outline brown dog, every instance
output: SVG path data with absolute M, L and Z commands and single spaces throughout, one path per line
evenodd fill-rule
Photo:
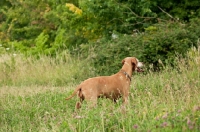
M 113 75 L 109 76 L 103 76 L 91 78 L 88 79 L 83 82 L 77 87 L 72 95 L 65 100 L 67 100 L 73 97 L 77 94 L 79 96 L 80 100 L 81 101 L 76 103 L 76 107 L 78 110 L 81 106 L 81 103 L 84 99 L 91 102 L 94 105 L 98 104 L 97 103 L 97 98 L 102 97 L 110 98 L 111 99 L 116 102 L 116 101 L 119 97 L 123 96 L 123 104 L 127 104 L 129 91 L 130 87 L 132 73 L 135 71 L 141 72 L 140 67 L 142 67 L 144 65 L 140 62 L 139 62 L 137 58 L 133 57 L 128 57 L 122 60 L 122 62 L 123 66 L 119 72 Z

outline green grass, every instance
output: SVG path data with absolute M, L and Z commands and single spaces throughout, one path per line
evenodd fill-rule
M 59 63 L 49 67 L 47 62 L 43 63 L 33 62 L 27 65 L 32 66 L 25 71 L 30 71 L 31 75 L 35 74 L 35 76 L 28 81 L 25 78 L 27 75 L 18 71 L 13 71 L 13 77 L 17 73 L 21 79 L 25 79 L 26 83 L 17 78 L 10 78 L 10 85 L 5 78 L 0 87 L 0 131 L 4 132 L 11 131 L 75 131 L 79 132 L 86 131 L 105 132 L 122 131 L 126 132 L 139 131 L 159 131 L 200 131 L 200 58 L 199 53 L 194 56 L 192 60 L 187 61 L 187 67 L 184 60 L 180 60 L 179 71 L 178 71 L 166 66 L 165 70 L 159 73 L 154 73 L 150 72 L 145 75 L 136 73 L 133 76 L 129 99 L 129 103 L 125 108 L 121 107 L 122 100 L 121 99 L 115 104 L 111 101 L 107 99 L 99 99 L 97 107 L 92 109 L 87 107 L 86 101 L 78 112 L 74 110 L 77 97 L 67 101 L 64 99 L 70 95 L 78 83 L 79 82 L 67 83 L 64 87 L 63 85 L 59 86 L 47 82 L 53 80 L 53 76 L 57 74 L 57 78 L 62 78 L 63 74 L 59 75 L 57 70 L 53 69 L 54 66 L 63 68 Z M 44 65 L 48 68 L 52 68 L 51 73 L 52 75 L 49 80 L 48 75 L 37 76 L 39 72 L 50 75 L 47 71 L 43 71 Z M 31 79 L 36 80 L 42 80 L 42 85 L 36 83 L 30 83 Z M 71 69 L 81 70 L 77 65 Z M 36 73 L 29 70 L 27 70 L 33 68 L 35 68 Z M 65 63 L 61 65 L 69 66 Z M 74 64 L 72 60 L 70 65 Z M 25 63 L 23 67 L 27 67 Z M 66 70 L 62 72 L 66 74 Z M 70 78 L 70 75 L 66 76 Z M 65 70 L 64 68 L 60 70 Z M 23 61 L 16 62 L 18 63 Z

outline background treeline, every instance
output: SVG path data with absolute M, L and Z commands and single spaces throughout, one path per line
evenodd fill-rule
M 72 55 L 83 59 L 87 62 L 90 62 L 93 67 L 95 67 L 96 73 L 109 74 L 116 72 L 120 66 L 121 59 L 127 56 L 136 56 L 147 64 L 153 64 L 157 69 L 160 65 L 169 64 L 176 65 L 174 62 L 174 57 L 180 54 L 184 56 L 188 49 L 192 46 L 197 46 L 197 42 L 200 37 L 200 18 L 200 0 L 155 0 L 153 1 L 147 0 L 65 0 L 2 0 L 0 2 L 0 54 L 7 52 L 24 54 L 38 57 L 42 54 L 49 56 L 56 57 L 62 56 L 62 53 L 67 51 Z M 108 71 L 107 66 L 111 67 Z

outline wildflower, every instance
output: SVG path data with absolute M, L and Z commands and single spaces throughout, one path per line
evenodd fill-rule
M 10 48 L 6 48 L 7 52 Z
M 136 124 L 132 127 L 136 129 L 138 128 L 138 125 Z
M 168 113 L 167 113 L 161 117 L 164 119 L 166 119 L 168 117 Z
M 187 125 L 191 125 L 192 124 L 191 120 L 187 117 Z
M 195 112 L 200 111 L 200 106 L 194 106 L 193 108 L 193 112 Z
M 14 53 L 13 55 L 14 57 L 18 55 Z
M 112 32 L 112 37 L 113 39 L 117 39 L 118 37 L 118 35 L 113 33 Z
M 157 117 L 154 119 L 158 120 L 161 118 Z
M 168 125 L 168 123 L 166 122 L 164 122 L 160 125 L 163 127 L 167 127 Z
M 190 124 L 189 129 L 193 129 L 193 125 L 191 125 Z

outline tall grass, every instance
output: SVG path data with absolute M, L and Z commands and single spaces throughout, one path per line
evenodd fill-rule
M 83 72 L 84 76 L 91 76 L 82 69 L 83 66 L 81 62 L 76 63 L 72 60 L 64 61 L 69 63 L 57 63 L 49 58 L 42 58 L 38 60 L 31 59 L 22 64 L 21 58 L 15 60 L 15 65 L 17 64 L 13 73 L 14 76 L 9 76 L 11 82 L 9 87 L 5 82 L 0 89 L 0 131 L 76 131 L 80 132 L 85 131 L 96 131 L 94 132 L 114 131 L 118 132 L 123 131 L 200 131 L 200 53 L 200 49 L 192 49 L 188 54 L 188 59 L 179 59 L 179 70 L 166 66 L 162 72 L 158 73 L 149 72 L 149 73 L 145 75 L 135 73 L 133 76 L 129 99 L 129 103 L 126 108 L 121 107 L 122 100 L 121 99 L 115 104 L 107 99 L 99 99 L 97 108 L 89 109 L 85 101 L 79 112 L 74 110 L 75 103 L 77 99 L 75 98 L 68 101 L 64 100 L 64 98 L 70 95 L 77 83 L 75 81 L 69 85 L 64 83 L 66 87 L 55 87 L 55 83 L 51 83 L 56 77 L 62 80 L 73 78 L 75 73 L 81 76 L 79 71 Z M 6 83 L 6 76 L 2 77 Z M 34 82 L 30 82 L 28 81 L 38 80 Z M 25 78 L 29 76 L 29 80 Z M 4 67 L 5 69 L 5 64 L 3 61 Z M 22 84 L 20 85 L 14 85 L 15 84 Z
M 38 58 L 30 57 L 23 57 L 25 56 L 19 54 L 17 55 L 12 55 L 12 54 L 0 56 L 0 81 L 1 85 L 16 85 L 20 86 L 37 85 L 48 85 L 59 86 L 66 85 L 72 83 L 77 82 L 84 79 L 88 76 L 94 76 L 94 71 L 93 69 L 86 61 L 78 59 L 75 59 L 70 56 L 68 52 L 63 52 L 62 54 L 58 55 L 58 57 L 57 58 L 53 58 L 46 56 L 40 56 L 38 60 Z

